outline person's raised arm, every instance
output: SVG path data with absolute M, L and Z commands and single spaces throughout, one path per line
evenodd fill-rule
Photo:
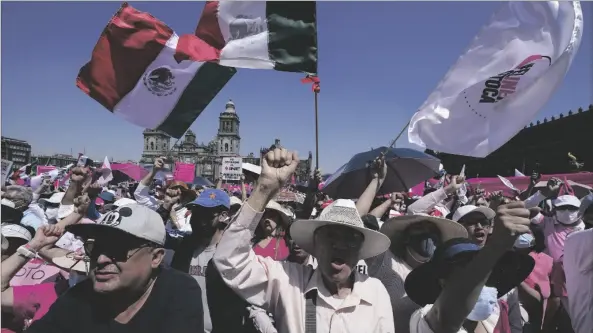
M 511 249 L 517 237 L 521 234 L 530 232 L 529 226 L 530 222 L 529 218 L 530 212 L 523 203 L 519 201 L 498 207 L 497 214 L 495 218 L 493 234 L 485 246 L 465 267 L 457 269 L 447 278 L 447 282 L 443 288 L 434 305 L 426 315 L 426 321 L 434 332 L 445 333 L 457 333 L 476 303 L 492 269 L 505 252 Z
M 373 209 L 369 214 L 374 216 L 378 219 L 381 219 L 384 214 L 395 204 L 398 203 L 400 204 L 404 202 L 404 197 L 405 197 L 403 193 L 402 193 L 395 192 L 390 195 L 389 199 L 388 199 L 378 206 Z
M 273 198 L 294 172 L 298 164 L 298 158 L 296 152 L 289 152 L 284 149 L 276 149 L 267 153 L 262 162 L 262 171 L 256 186 L 246 203 L 242 207 L 221 238 L 215 253 L 212 259 L 222 278 L 228 286 L 244 299 L 254 305 L 263 306 L 268 298 L 267 292 L 268 288 L 268 282 L 279 276 L 273 276 L 278 269 L 271 266 L 283 264 L 264 258 L 257 258 L 252 249 L 251 242 L 256 228 L 260 221 L 267 203 Z
M 455 176 L 451 178 L 451 182 L 446 186 L 428 194 L 408 206 L 407 213 L 411 215 L 420 213 L 427 214 L 438 204 L 446 200 L 448 196 L 456 193 L 465 181 L 465 177 Z
M 385 157 L 382 155 L 374 160 L 369 170 L 371 173 L 371 181 L 365 190 L 359 198 L 356 203 L 356 208 L 361 216 L 365 215 L 369 212 L 372 205 L 374 199 L 381 187 L 385 180 L 387 173 L 387 166 L 385 161 Z
M 155 159 L 153 167 L 147 175 L 141 180 L 136 189 L 134 193 L 134 197 L 138 204 L 145 206 L 151 209 L 156 211 L 159 206 L 158 201 L 149 194 L 150 186 L 157 172 L 164 168 L 164 157 L 160 157 Z

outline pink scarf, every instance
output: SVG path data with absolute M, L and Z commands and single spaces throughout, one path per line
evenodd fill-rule
M 499 300 L 500 313 L 498 322 L 495 328 L 494 329 L 494 333 L 510 333 L 511 331 L 510 327 L 509 312 L 509 307 L 507 302 L 503 300 Z

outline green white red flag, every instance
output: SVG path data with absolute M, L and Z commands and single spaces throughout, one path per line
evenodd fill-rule
M 76 81 L 77 86 L 83 91 L 113 113 L 132 123 L 145 128 L 161 130 L 175 138 L 180 138 L 237 71 L 233 68 L 222 66 L 213 62 L 179 61 L 175 59 L 179 38 L 171 28 L 148 13 L 139 11 L 125 2 L 104 29 L 92 53 L 91 60 L 81 68 Z

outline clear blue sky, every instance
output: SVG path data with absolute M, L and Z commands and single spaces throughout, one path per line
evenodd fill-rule
M 322 89 L 319 99 L 320 161 L 324 172 L 332 172 L 356 153 L 386 144 L 395 137 L 498 6 L 495 2 L 318 2 L 319 66 Z M 2 46 L 2 135 L 28 140 L 36 153 L 78 153 L 85 148 L 89 156 L 100 159 L 107 155 L 117 159 L 139 159 L 142 151 L 142 129 L 111 114 L 75 87 L 75 79 L 79 69 L 88 60 L 99 35 L 107 22 L 120 6 L 118 2 L 89 3 L 77 2 L 2 2 L 1 32 Z M 201 141 L 208 142 L 214 137 L 218 126 L 218 116 L 229 98 L 233 99 L 241 119 L 241 154 L 258 153 L 260 146 L 269 146 L 278 137 L 287 148 L 298 150 L 302 157 L 315 148 L 313 96 L 309 86 L 301 85 L 299 74 L 241 69 L 191 127 Z M 593 3 L 582 2 L 585 26 L 582 44 L 562 87 L 537 117 L 541 119 L 593 104 Z M 134 7 L 150 13 L 168 24 L 179 34 L 193 32 L 204 2 L 197 2 L 131 3 Z M 397 146 L 408 146 L 405 134 Z

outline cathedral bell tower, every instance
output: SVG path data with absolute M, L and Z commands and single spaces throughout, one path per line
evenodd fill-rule
M 217 155 L 221 157 L 232 156 L 240 156 L 240 140 L 239 129 L 240 121 L 235 109 L 235 104 L 230 100 L 226 104 L 225 111 L 220 114 L 219 119 L 219 127 L 216 140 Z

